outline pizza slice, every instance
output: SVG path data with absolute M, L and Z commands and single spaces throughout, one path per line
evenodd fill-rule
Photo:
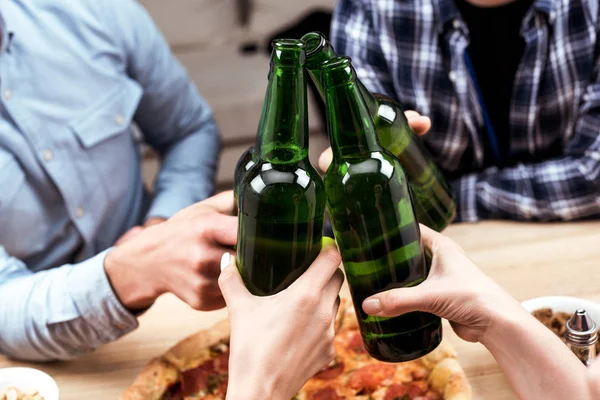
M 471 400 L 471 388 L 450 344 L 446 340 L 433 352 L 415 361 L 394 364 L 381 362 L 372 358 L 365 350 L 351 301 L 342 300 L 336 320 L 336 334 L 334 341 L 336 355 L 333 361 L 308 381 L 293 400 L 411 400 Z M 228 381 L 229 341 L 230 329 L 228 321 L 223 321 L 212 328 L 201 331 L 182 340 L 160 357 L 153 360 L 146 366 L 132 384 L 122 395 L 121 400 L 191 400 L 196 399 L 225 400 Z
M 403 363 L 384 363 L 374 359 L 365 350 L 355 313 L 349 310 L 344 313 L 344 320 L 334 339 L 336 357 L 333 363 L 321 371 L 308 381 L 297 396 L 297 400 L 334 400 L 343 399 L 366 400 L 407 400 L 411 399 L 428 400 L 471 400 L 471 388 L 461 367 L 456 358 L 456 352 L 445 339 L 433 352 L 417 360 Z M 350 303 L 347 307 L 353 307 Z

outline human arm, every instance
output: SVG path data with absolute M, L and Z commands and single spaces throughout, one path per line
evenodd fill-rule
M 586 369 L 556 335 L 535 319 L 513 298 L 480 270 L 453 241 L 421 225 L 423 245 L 430 250 L 433 256 L 431 269 L 428 278 L 421 284 L 412 288 L 395 289 L 380 293 L 365 300 L 362 308 L 369 314 L 383 316 L 393 316 L 412 311 L 421 311 L 433 313 L 449 320 L 454 330 L 462 339 L 473 342 L 480 342 L 492 353 L 514 389 L 520 398 L 535 399 L 539 398 L 550 399 L 576 398 L 584 400 L 598 398 L 600 394 L 594 377 L 600 375 L 600 364 L 595 363 L 590 369 Z
M 218 281 L 227 304 L 231 327 L 231 351 L 229 367 L 229 383 L 226 400 L 287 400 L 293 397 L 308 379 L 329 363 L 333 357 L 334 322 L 339 304 L 338 294 L 344 279 L 339 267 L 341 258 L 332 240 L 327 240 L 319 256 L 302 276 L 286 289 L 272 296 L 261 297 L 251 295 L 244 285 L 232 257 L 223 257 L 223 271 Z
M 146 11 L 137 1 L 127 0 L 117 2 L 111 1 L 103 12 L 123 50 L 123 62 L 130 77 L 142 86 L 143 94 L 134 119 L 140 127 L 145 139 L 161 155 L 161 167 L 156 180 L 153 199 L 146 218 L 157 217 L 169 218 L 178 211 L 211 195 L 220 147 L 220 140 L 217 127 L 210 108 L 188 76 L 184 68 L 171 52 L 168 44 Z
M 23 262 L 7 254 L 0 245 L 0 327 L 0 352 L 16 359 L 35 361 L 46 361 L 60 359 L 69 359 L 91 351 L 104 344 L 115 340 L 136 328 L 138 324 L 134 315 L 123 306 L 113 291 L 104 270 L 103 262 L 106 251 L 78 264 L 68 264 L 46 271 L 35 273 L 29 270 Z
M 171 292 L 197 310 L 211 310 L 223 307 L 224 302 L 217 284 L 220 256 L 234 245 L 237 239 L 237 218 L 231 215 L 233 208 L 233 193 L 228 191 L 188 207 L 160 225 L 149 227 L 124 243 L 77 264 L 70 264 L 37 273 L 28 270 L 21 261 L 9 256 L 0 246 L 0 351 L 14 358 L 41 361 L 73 358 L 119 338 L 137 327 L 137 321 L 132 311 L 148 308 L 161 293 Z

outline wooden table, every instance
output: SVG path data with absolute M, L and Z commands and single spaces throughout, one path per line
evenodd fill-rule
M 600 266 L 600 222 L 568 224 L 522 224 L 503 222 L 485 222 L 487 223 L 454 225 L 445 232 L 460 243 L 470 256 L 482 269 L 519 300 L 545 295 L 572 295 L 600 302 L 600 282 L 598 278 Z M 224 310 L 207 313 L 195 312 L 170 294 L 159 299 L 153 308 L 140 318 L 140 326 L 138 330 L 116 342 L 106 346 L 94 353 L 73 361 L 38 365 L 32 365 L 45 371 L 55 378 L 60 388 L 61 400 L 102 400 L 118 398 L 121 391 L 131 383 L 136 375 L 149 359 L 161 353 L 184 337 L 202 328 L 206 328 L 227 315 Z M 447 324 L 444 332 L 458 350 L 460 362 L 464 367 L 474 390 L 474 398 L 490 400 L 515 398 L 504 376 L 491 356 L 481 345 L 466 343 L 456 337 Z M 0 367 L 19 366 L 28 364 L 11 362 L 0 356 Z

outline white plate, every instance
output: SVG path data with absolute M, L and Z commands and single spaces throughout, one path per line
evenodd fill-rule
M 20 367 L 16 367 L 14 368 L 10 368 L 0 369 L 0 392 L 1 392 L 8 387 L 12 386 L 22 391 L 38 391 L 41 396 L 46 400 L 59 400 L 59 392 L 58 387 L 54 379 L 47 374 L 37 369 Z
M 586 310 L 589 315 L 599 328 L 600 326 L 600 305 L 591 301 L 575 297 L 561 296 L 547 296 L 530 299 L 521 303 L 524 308 L 531 313 L 536 310 L 543 308 L 550 308 L 555 312 L 562 312 L 573 313 L 578 309 L 582 308 Z

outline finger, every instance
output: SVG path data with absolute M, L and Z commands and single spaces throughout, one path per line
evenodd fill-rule
M 428 249 L 431 256 L 437 253 L 441 256 L 447 256 L 451 253 L 459 252 L 459 254 L 465 254 L 464 250 L 454 241 L 446 236 L 435 231 L 424 225 L 420 224 L 421 238 L 422 244 L 426 251 Z
M 167 220 L 166 218 L 158 217 L 151 217 L 144 223 L 144 227 L 148 227 L 161 224 Z
M 244 284 L 235 263 L 235 258 L 228 253 L 224 253 L 221 262 L 221 273 L 219 277 L 218 282 L 221 291 L 228 308 L 234 308 L 239 304 L 243 304 L 252 299 L 252 295 L 247 289 Z
M 431 127 L 431 121 L 429 117 L 419 116 L 420 117 L 415 117 L 408 120 L 410 126 L 413 131 L 416 135 L 421 136 L 427 133 Z
M 334 304 L 333 310 L 334 322 L 333 320 L 334 328 L 338 329 L 337 328 L 337 322 L 335 316 L 337 316 L 341 302 L 340 296 L 338 295 Z
M 122 244 L 136 236 L 144 230 L 144 228 L 140 226 L 135 226 L 130 229 L 123 235 L 119 238 L 115 244 L 115 246 L 120 246 L 118 245 Z
M 312 291 L 321 291 L 332 278 L 341 263 L 341 257 L 333 240 L 329 238 L 324 238 L 321 252 L 308 269 L 294 284 L 297 286 L 310 287 Z
M 441 235 L 437 232 L 426 226 L 422 224 L 420 224 L 421 240 L 423 246 L 431 251 L 433 250 L 434 243 Z
M 376 294 L 364 300 L 362 307 L 365 312 L 370 315 L 389 317 L 397 316 L 409 312 L 415 311 L 432 312 L 433 308 L 435 304 L 433 292 L 428 286 L 426 281 L 420 285 L 414 287 L 406 288 L 393 289 Z
M 210 279 L 216 279 L 220 276 L 221 270 L 220 264 L 224 253 L 228 253 L 232 257 L 236 256 L 235 252 L 229 247 L 220 246 L 216 245 L 206 250 L 203 255 L 202 262 L 198 266 L 198 272 L 203 276 Z
M 329 148 L 324 151 L 320 156 L 318 162 L 319 167 L 321 171 L 326 172 L 333 159 L 332 150 L 330 146 Z
M 412 110 L 406 110 L 404 113 L 406 117 L 409 121 L 412 119 L 417 118 L 421 116 L 421 114 L 416 111 Z
M 232 247 L 237 244 L 238 217 L 221 214 L 213 214 L 212 218 L 206 222 L 208 225 L 207 230 L 209 237 L 208 239 L 223 246 Z
M 233 191 L 229 190 L 230 191 L 225 191 L 213 196 L 198 203 L 198 205 L 207 206 L 213 209 L 222 214 L 233 215 L 234 204 L 234 200 Z
M 339 297 L 339 293 L 344 281 L 344 275 L 341 269 L 337 268 L 333 275 L 325 287 L 323 291 L 323 295 L 322 295 L 325 300 L 329 301 L 329 299 L 333 300 L 334 298 Z
M 224 308 L 226 305 L 225 301 L 221 295 L 209 296 L 201 296 L 194 292 L 188 292 L 182 295 L 178 293 L 175 293 L 176 296 L 186 303 L 192 308 L 196 310 L 203 311 L 212 311 Z

